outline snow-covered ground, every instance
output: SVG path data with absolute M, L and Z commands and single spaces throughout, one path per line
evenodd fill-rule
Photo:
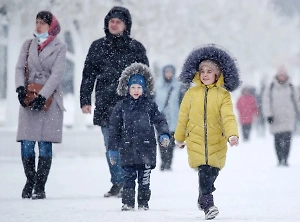
M 204 214 L 197 209 L 197 172 L 188 167 L 186 150 L 176 149 L 172 172 L 161 172 L 158 168 L 152 171 L 151 180 L 152 197 L 149 203 L 150 211 L 121 212 L 121 199 L 115 198 L 106 199 L 102 196 L 110 187 L 108 168 L 104 156 L 76 156 L 72 157 L 56 155 L 53 161 L 53 165 L 46 188 L 47 200 L 22 200 L 21 191 L 25 182 L 25 178 L 22 167 L 20 157 L 0 156 L 0 222 L 80 222 L 101 222 L 105 221 L 128 222 L 154 222 L 179 222 L 204 221 Z M 226 166 L 221 172 L 215 184 L 217 189 L 214 193 L 215 203 L 220 212 L 219 216 L 214 220 L 218 221 L 235 222 L 241 221 L 254 222 L 300 222 L 300 216 L 299 204 L 300 196 L 299 188 L 300 182 L 300 136 L 294 137 L 290 157 L 290 167 L 278 167 L 273 146 L 273 137 L 269 134 L 265 137 L 256 138 L 254 132 L 251 141 L 247 143 L 241 142 L 240 146 L 229 148 Z M 158 157 L 158 166 L 160 161 Z

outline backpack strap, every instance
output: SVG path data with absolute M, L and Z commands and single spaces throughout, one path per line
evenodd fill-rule
M 172 85 L 170 89 L 169 89 L 167 97 L 165 102 L 163 110 L 164 108 L 165 110 L 168 105 L 171 94 L 173 90 L 173 86 Z

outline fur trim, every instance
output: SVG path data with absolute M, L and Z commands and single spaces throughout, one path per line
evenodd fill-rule
M 123 96 L 127 95 L 129 91 L 128 86 L 128 82 L 130 77 L 135 74 L 140 74 L 144 76 L 146 81 L 146 93 L 153 95 L 154 93 L 154 79 L 148 66 L 144 64 L 135 62 L 136 63 L 133 63 L 123 71 L 120 78 L 119 77 L 119 82 L 117 90 L 117 93 L 122 96 Z
M 199 64 L 204 60 L 211 60 L 215 62 L 220 66 L 224 79 L 224 83 L 223 87 L 231 92 L 237 89 L 241 85 L 240 78 L 240 72 L 235 58 L 226 50 L 220 46 L 213 44 L 209 44 L 197 48 L 192 51 L 187 58 L 183 66 L 182 71 L 179 77 L 180 81 L 184 83 L 191 83 L 195 75 L 198 70 Z

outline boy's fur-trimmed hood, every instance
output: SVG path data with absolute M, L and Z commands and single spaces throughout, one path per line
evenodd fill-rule
M 129 79 L 132 75 L 137 74 L 143 75 L 146 81 L 146 92 L 143 92 L 143 94 L 146 93 L 152 95 L 154 94 L 154 79 L 148 66 L 144 64 L 135 62 L 136 63 L 133 63 L 123 71 L 120 78 L 119 77 L 119 82 L 117 90 L 117 93 L 122 96 L 124 96 L 128 94 L 129 93 L 128 84 Z
M 223 75 L 224 81 L 224 88 L 231 92 L 237 89 L 241 85 L 240 78 L 240 72 L 235 58 L 226 50 L 220 46 L 213 44 L 206 44 L 208 45 L 201 46 L 193 50 L 188 56 L 183 66 L 182 71 L 179 77 L 180 81 L 184 83 L 191 83 L 193 80 L 195 75 L 198 71 L 199 63 L 205 60 L 211 60 L 215 62 L 220 66 L 221 70 L 221 75 Z

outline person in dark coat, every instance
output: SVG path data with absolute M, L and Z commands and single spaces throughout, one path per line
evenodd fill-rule
M 90 47 L 85 61 L 80 91 L 80 105 L 83 113 L 91 113 L 91 97 L 96 81 L 95 92 L 95 105 L 93 123 L 101 127 L 102 132 L 106 149 L 106 155 L 111 177 L 112 186 L 110 190 L 104 194 L 105 197 L 120 196 L 123 184 L 123 171 L 119 164 L 112 166 L 109 161 L 107 152 L 109 119 L 112 110 L 114 106 L 123 97 L 116 93 L 119 78 L 123 70 L 131 64 L 135 62 L 139 62 L 149 66 L 148 60 L 144 46 L 139 42 L 131 38 L 130 34 L 132 23 L 130 12 L 126 8 L 116 6 L 109 11 L 104 20 L 104 25 L 105 37 L 99 39 L 93 42 Z
M 117 160 L 118 150 L 120 150 L 121 165 L 125 172 L 125 178 L 122 199 L 122 211 L 133 210 L 135 205 L 135 180 L 137 179 L 139 185 L 137 198 L 138 202 L 138 209 L 149 210 L 148 202 L 151 196 L 150 183 L 150 178 L 151 170 L 156 167 L 156 152 L 157 148 L 155 130 L 156 129 L 159 136 L 160 145 L 164 147 L 168 147 L 170 140 L 170 136 L 167 122 L 164 115 L 159 112 L 157 104 L 150 95 L 154 93 L 154 80 L 148 67 L 140 63 L 134 63 L 124 70 L 120 78 L 118 88 L 118 94 L 126 97 L 118 102 L 114 108 L 110 119 L 109 134 L 109 155 L 111 164 L 116 164 Z
M 52 143 L 62 143 L 63 115 L 65 110 L 63 104 L 63 93 L 61 85 L 61 81 L 62 77 L 65 72 L 66 60 L 66 44 L 60 41 L 57 37 L 60 31 L 60 26 L 58 21 L 54 15 L 48 11 L 40 11 L 37 15 L 35 20 L 36 26 L 34 33 L 34 39 L 29 39 L 25 41 L 22 47 L 16 67 L 15 78 L 15 82 L 16 90 L 20 104 L 18 126 L 17 137 L 17 141 L 21 143 L 21 154 L 24 170 L 27 180 L 22 192 L 22 198 L 42 199 L 46 198 L 45 187 L 52 164 Z M 25 103 L 27 85 L 32 83 L 43 85 L 36 98 L 29 103 Z M 44 111 L 45 101 L 53 94 L 53 100 L 47 111 Z M 35 161 L 36 158 L 34 149 L 37 142 L 39 153 L 37 168 L 36 170 Z M 28 80 L 24 75 L 25 66 L 28 66 Z

